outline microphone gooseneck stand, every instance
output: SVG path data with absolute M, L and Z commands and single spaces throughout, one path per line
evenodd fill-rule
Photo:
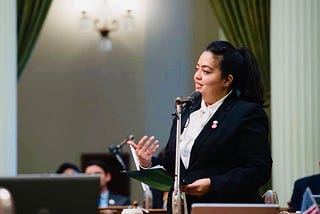
M 176 100 L 175 106 L 176 104 L 176 150 L 175 165 L 174 184 L 174 189 L 172 195 L 172 213 L 175 214 L 181 214 L 181 207 L 182 203 L 181 199 L 180 182 L 180 151 L 179 147 L 180 143 L 181 127 L 181 113 L 182 103 L 177 101 Z
M 172 195 L 172 213 L 175 214 L 188 214 L 186 199 L 185 193 L 181 192 L 180 189 L 180 148 L 181 124 L 181 120 L 182 110 L 185 109 L 189 108 L 194 102 L 200 99 L 201 99 L 202 95 L 199 91 L 194 91 L 187 97 L 177 97 L 175 101 L 176 112 L 177 113 L 173 114 L 176 118 L 176 149 L 175 166 L 174 185 L 174 189 Z M 182 207 L 183 205 L 183 209 L 182 211 Z
M 114 156 L 117 160 L 118 162 L 121 166 L 123 170 L 126 170 L 127 168 L 120 154 L 120 150 L 123 145 L 124 145 L 129 141 L 134 139 L 134 137 L 132 134 L 130 135 L 123 140 L 120 144 L 115 145 L 113 144 L 109 146 L 109 150 Z
M 181 114 L 183 101 L 182 101 L 178 99 L 175 101 L 176 111 L 176 151 L 175 164 L 174 185 L 174 189 L 172 195 L 172 213 L 175 214 L 181 214 L 182 212 L 182 205 L 184 205 L 184 214 L 187 214 L 187 211 L 185 197 L 184 193 L 181 193 L 180 188 L 180 151 L 179 144 L 180 146 L 181 126 Z M 183 199 L 182 200 L 182 195 L 183 197 Z M 184 198 L 184 204 L 183 201 Z

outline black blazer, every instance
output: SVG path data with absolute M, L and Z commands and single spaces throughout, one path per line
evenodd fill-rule
M 208 122 L 195 140 L 190 156 L 189 169 L 185 169 L 181 161 L 181 172 L 180 177 L 181 179 L 180 184 L 188 184 L 202 178 L 211 178 L 211 189 L 206 195 L 200 198 L 187 195 L 187 203 L 190 211 L 191 203 L 262 203 L 262 199 L 259 193 L 259 188 L 267 182 L 271 175 L 272 162 L 268 140 L 269 131 L 268 118 L 262 107 L 254 103 L 240 100 L 235 93 L 231 93 Z M 166 169 L 174 176 L 175 164 L 176 120 L 174 120 L 172 126 L 169 140 L 166 146 L 166 159 L 162 162 L 154 157 L 152 161 L 153 165 L 158 164 L 163 164 Z M 201 100 L 182 113 L 182 131 L 187 122 L 190 113 L 200 108 Z M 168 211 L 171 212 L 171 198 L 168 198 Z M 213 121 L 218 121 L 216 128 L 212 128 Z
M 118 206 L 131 205 L 131 202 L 129 198 L 127 197 L 116 194 L 109 192 L 109 195 L 108 206 Z
M 301 178 L 295 181 L 292 195 L 291 199 L 290 204 L 292 211 L 300 211 L 301 209 L 303 195 L 307 187 L 309 187 L 313 195 L 314 194 L 320 194 L 320 174 L 316 174 L 316 175 L 309 176 Z

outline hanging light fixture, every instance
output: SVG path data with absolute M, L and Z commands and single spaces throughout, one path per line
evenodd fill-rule
M 79 22 L 79 28 L 83 31 L 88 31 L 93 24 L 94 28 L 100 35 L 100 39 L 98 47 L 99 51 L 107 52 L 112 50 L 112 42 L 110 37 L 110 33 L 117 30 L 122 29 L 126 31 L 132 31 L 134 28 L 134 24 L 133 9 L 135 5 L 135 0 L 75 0 L 75 7 L 81 14 Z M 121 17 L 121 11 L 125 11 L 125 15 Z

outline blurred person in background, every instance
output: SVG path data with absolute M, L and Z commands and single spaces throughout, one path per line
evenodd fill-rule
M 58 168 L 56 172 L 56 173 L 61 174 L 75 174 L 80 173 L 80 171 L 79 167 L 75 164 L 68 162 L 64 162 L 66 163 L 62 163 Z
M 111 206 L 118 206 L 131 205 L 131 200 L 127 197 L 116 194 L 110 192 L 108 188 L 108 184 L 111 180 L 112 176 L 110 172 L 110 170 L 105 162 L 98 160 L 91 160 L 84 164 L 84 168 L 83 172 L 87 174 L 96 174 L 100 175 L 100 197 L 98 203 L 98 208 L 101 208 Z

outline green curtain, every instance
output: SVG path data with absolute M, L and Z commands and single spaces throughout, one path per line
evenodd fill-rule
M 228 41 L 238 47 L 241 46 L 245 46 L 251 49 L 256 58 L 261 70 L 261 75 L 267 103 L 270 97 L 270 55 L 269 57 L 270 49 L 270 0 L 211 0 L 212 6 L 215 14 L 219 22 Z
M 17 17 L 18 47 L 18 80 L 19 80 L 24 69 L 27 63 L 32 51 L 36 41 L 45 19 L 51 4 L 52 0 L 17 0 Z

